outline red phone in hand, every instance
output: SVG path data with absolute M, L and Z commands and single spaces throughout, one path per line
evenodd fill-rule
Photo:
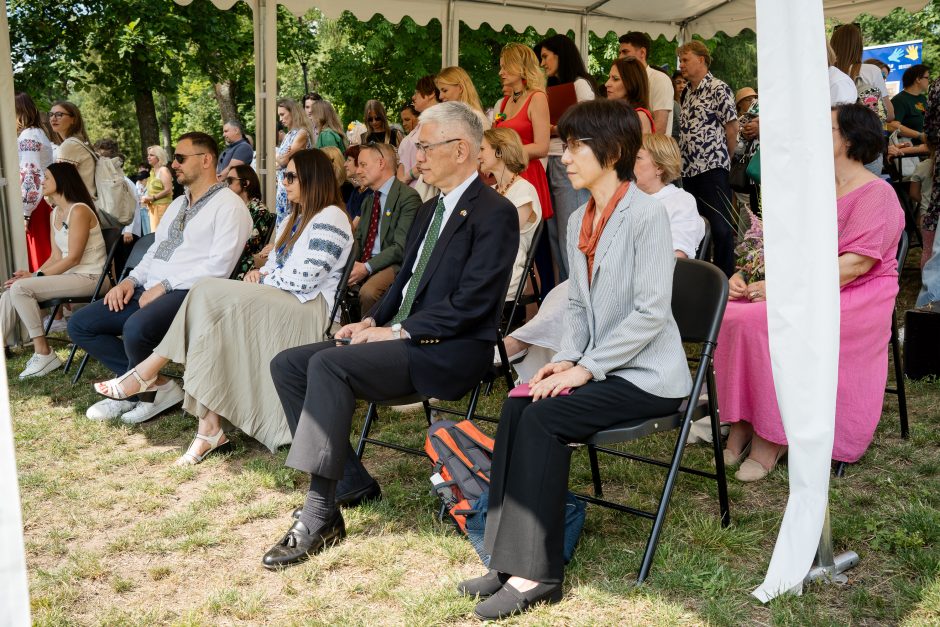
M 521 384 L 516 386 L 511 390 L 509 392 L 508 397 L 513 398 L 527 398 L 533 396 L 529 384 Z M 559 392 L 558 396 L 569 396 L 572 392 L 572 388 L 566 387 Z

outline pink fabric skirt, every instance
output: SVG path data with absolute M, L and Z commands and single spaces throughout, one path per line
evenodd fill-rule
M 891 316 L 898 288 L 896 277 L 885 276 L 872 279 L 856 287 L 848 286 L 841 291 L 841 319 L 839 364 L 834 443 L 832 457 L 837 461 L 855 462 L 864 454 L 871 442 L 882 411 L 888 366 L 887 349 L 890 338 Z M 721 422 L 749 421 L 760 438 L 785 446 L 787 441 L 777 403 L 770 361 L 766 302 L 753 303 L 743 300 L 728 302 L 715 353 L 715 370 Z

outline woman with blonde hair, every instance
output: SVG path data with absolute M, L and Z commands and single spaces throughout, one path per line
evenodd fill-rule
M 172 174 L 167 166 L 169 160 L 166 152 L 161 146 L 155 145 L 147 148 L 147 161 L 151 168 L 149 177 L 146 181 L 146 192 L 141 198 L 141 203 L 147 207 L 151 231 L 155 232 L 162 217 L 173 200 Z
M 292 156 L 282 176 L 291 206 L 289 215 L 277 225 L 274 249 L 262 269 L 250 271 L 241 282 L 212 278 L 199 280 L 188 293 L 163 340 L 148 357 L 124 375 L 95 385 L 95 390 L 106 397 L 121 400 L 167 382 L 160 370 L 169 360 L 186 365 L 184 409 L 200 418 L 197 434 L 187 452 L 177 460 L 176 465 L 194 465 L 228 442 L 222 429 L 222 417 L 272 450 L 291 441 L 291 435 L 266 364 L 283 349 L 322 340 L 339 281 L 352 247 L 352 235 L 329 159 L 319 150 L 301 150 Z M 302 320 L 303 324 L 283 324 Z
M 520 234 L 519 248 L 514 264 L 506 300 L 511 301 L 515 296 L 519 284 L 523 277 L 525 262 L 536 230 L 541 221 L 541 206 L 536 189 L 520 175 L 526 170 L 529 161 L 517 132 L 507 128 L 492 128 L 484 132 L 479 155 L 481 170 L 485 173 L 493 176 L 496 182 L 493 188 L 501 195 L 511 201 L 518 211 Z
M 436 76 L 434 82 L 440 94 L 440 102 L 455 101 L 462 102 L 470 106 L 478 115 L 483 123 L 484 130 L 489 129 L 492 124 L 485 114 L 476 89 L 470 77 L 464 69 L 456 66 L 443 68 Z
M 310 118 L 319 130 L 314 147 L 321 149 L 331 146 L 336 148 L 340 151 L 344 151 L 346 147 L 346 142 L 340 119 L 332 104 L 325 100 L 313 100 L 309 102 Z
M 511 43 L 504 47 L 501 53 L 499 75 L 506 95 L 497 105 L 498 112 L 493 127 L 513 129 L 519 136 L 529 163 L 520 176 L 533 185 L 537 192 L 543 219 L 548 220 L 553 214 L 550 193 L 546 172 L 540 160 L 548 155 L 550 139 L 550 119 L 548 101 L 545 93 L 546 79 L 533 50 L 521 44 Z M 555 284 L 554 271 L 548 238 L 543 238 L 539 244 L 535 259 L 541 285 L 542 293 L 547 293 Z
M 278 225 L 287 215 L 290 210 L 286 189 L 283 183 L 283 177 L 287 166 L 294 154 L 303 149 L 309 149 L 313 147 L 313 133 L 309 125 L 309 119 L 303 109 L 296 101 L 289 99 L 283 99 L 278 102 L 277 110 L 280 122 L 288 130 L 276 151 L 277 181 L 276 201 L 275 205 Z

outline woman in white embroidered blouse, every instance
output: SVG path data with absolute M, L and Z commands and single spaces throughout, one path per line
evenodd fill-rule
M 51 252 L 49 221 L 51 207 L 44 199 L 42 190 L 45 170 L 53 161 L 52 146 L 42 127 L 40 114 L 31 97 L 25 93 L 18 93 L 15 99 L 15 106 L 18 140 L 19 171 L 23 206 L 23 214 L 26 221 L 26 234 L 29 271 L 34 272 L 47 260 Z
M 186 364 L 184 409 L 200 418 L 197 434 L 187 452 L 176 461 L 179 466 L 199 463 L 211 452 L 228 443 L 221 426 L 222 417 L 273 451 L 292 439 L 267 367 L 275 354 L 290 347 L 322 340 L 339 281 L 352 247 L 352 234 L 329 158 L 319 150 L 302 150 L 295 153 L 285 169 L 283 181 L 292 210 L 277 227 L 274 248 L 263 267 L 248 273 L 240 284 L 224 279 L 203 279 L 195 285 L 185 299 L 168 332 L 153 354 L 124 376 L 95 385 L 99 394 L 120 400 L 164 382 L 159 370 L 170 361 Z

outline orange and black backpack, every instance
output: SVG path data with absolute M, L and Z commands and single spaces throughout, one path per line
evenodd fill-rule
M 493 439 L 482 432 L 468 419 L 456 423 L 452 421 L 437 421 L 429 429 L 425 444 L 425 451 L 433 463 L 432 490 L 441 500 L 439 517 L 442 521 L 446 512 L 462 532 L 467 533 L 467 517 L 477 513 L 476 504 L 482 495 L 488 492 L 490 480 L 490 470 L 493 451 Z

